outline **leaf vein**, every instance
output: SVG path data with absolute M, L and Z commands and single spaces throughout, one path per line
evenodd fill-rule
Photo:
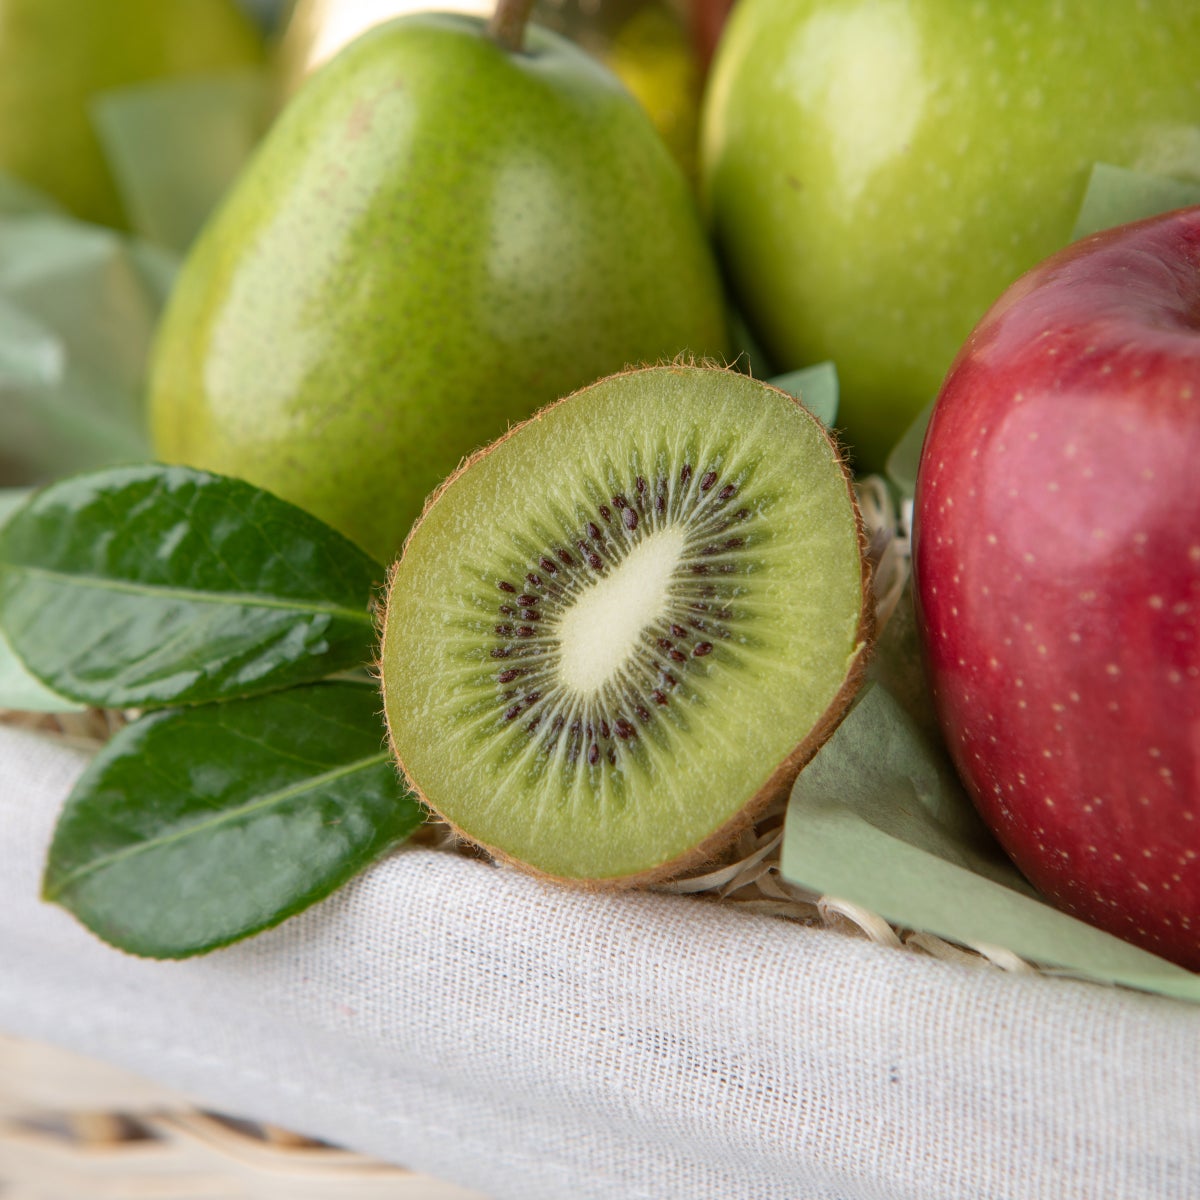
M 301 613 L 322 613 L 374 627 L 373 619 L 366 607 L 360 610 L 329 602 L 300 598 L 281 598 L 241 592 L 220 592 L 166 585 L 146 584 L 132 580 L 110 579 L 99 576 L 79 574 L 21 563 L 8 565 L 11 571 L 33 577 L 128 595 L 143 595 L 198 603 L 291 610 Z
M 173 843 L 195 836 L 253 813 L 287 801 L 388 761 L 390 757 L 386 751 L 306 779 L 220 813 L 216 816 L 167 835 L 138 842 L 109 853 L 79 867 L 47 889 L 47 900 L 65 895 L 78 881 L 127 859 L 165 847 Z

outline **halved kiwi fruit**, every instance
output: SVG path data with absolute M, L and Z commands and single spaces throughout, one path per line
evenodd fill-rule
M 629 371 L 600 381 L 548 407 L 469 460 L 431 498 L 390 577 L 381 662 L 387 724 L 397 762 L 426 803 L 467 839 L 542 875 L 605 887 L 663 880 L 713 856 L 789 785 L 844 715 L 863 674 L 872 616 L 861 526 L 849 476 L 825 428 L 788 394 L 726 369 L 675 365 Z

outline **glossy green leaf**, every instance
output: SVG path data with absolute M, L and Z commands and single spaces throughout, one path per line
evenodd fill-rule
M 68 479 L 42 490 L 0 529 L 0 624 L 24 665 L 50 689 L 73 700 L 103 707 L 150 707 L 228 699 L 311 681 L 369 662 L 376 640 L 370 605 L 373 588 L 383 580 L 383 569 L 345 538 L 305 512 L 245 482 L 183 468 L 149 465 L 110 469 Z
M 77 711 L 82 707 L 50 691 L 29 673 L 9 645 L 2 626 L 0 624 L 0 709 L 10 709 L 43 712 Z M 32 495 L 32 489 L 0 488 L 0 527 Z
M 86 707 L 58 695 L 46 687 L 28 672 L 7 641 L 2 627 L 0 627 L 0 709 L 54 713 L 81 711 Z
M 65 907 L 101 938 L 136 955 L 177 959 L 202 953 L 272 926 L 321 899 L 408 836 L 423 820 L 423 810 L 400 780 L 387 750 L 377 689 L 353 683 L 323 683 L 239 701 L 150 714 L 119 732 L 86 769 L 64 807 L 53 839 L 43 883 L 44 897 Z

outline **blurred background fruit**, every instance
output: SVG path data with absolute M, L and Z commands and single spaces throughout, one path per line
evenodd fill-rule
M 127 219 L 90 118 L 90 106 L 98 94 L 145 80 L 219 72 L 260 63 L 263 51 L 260 31 L 232 0 L 0 0 L 0 168 L 55 198 L 76 216 L 98 223 L 123 226 Z
M 689 19 L 693 40 L 699 56 L 702 70 L 707 73 L 725 25 L 734 4 L 734 0 L 689 0 Z

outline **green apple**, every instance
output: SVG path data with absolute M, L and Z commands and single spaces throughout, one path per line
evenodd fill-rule
M 702 119 L 701 170 L 706 209 L 734 290 L 751 325 L 780 370 L 830 358 L 837 361 L 845 435 L 860 467 L 877 468 L 907 425 L 933 397 L 957 349 L 992 300 L 1015 278 L 1068 240 L 1091 165 L 1097 161 L 1192 179 L 1200 178 L 1200 5 L 1193 0 L 1009 0 L 1001 4 L 960 0 L 738 0 L 717 52 Z
M 232 0 L 4 0 L 0 4 L 0 168 L 43 190 L 81 218 L 110 225 L 123 225 L 122 207 L 89 118 L 88 104 L 96 93 L 152 79 L 226 70 L 258 63 L 262 56 L 261 38 Z
M 728 352 L 722 287 L 691 189 L 642 109 L 610 72 L 566 40 L 531 26 L 521 52 L 504 47 L 478 18 L 457 14 L 417 14 L 374 28 L 316 73 L 289 104 L 183 267 L 157 340 L 151 380 L 150 425 L 160 457 L 247 478 L 321 516 L 383 560 L 395 555 L 428 494 L 468 455 L 547 402 L 626 364 L 690 354 L 720 359 Z

